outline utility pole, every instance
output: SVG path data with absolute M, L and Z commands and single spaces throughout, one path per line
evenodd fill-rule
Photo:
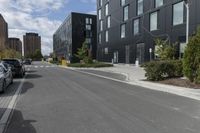
M 189 6 L 189 0 L 184 0 L 185 5 L 186 7 L 187 13 L 186 18 L 187 16 L 186 23 L 186 44 L 188 44 L 189 40 L 189 17 L 190 13 L 189 9 L 190 11 Z

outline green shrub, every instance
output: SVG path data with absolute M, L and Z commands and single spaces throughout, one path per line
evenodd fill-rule
M 185 50 L 183 62 L 183 67 L 184 75 L 192 82 L 194 82 L 199 83 L 200 81 L 200 77 L 199 79 L 200 75 L 199 76 L 200 72 L 199 73 L 200 66 L 200 27 L 199 27 L 196 35 L 190 38 L 189 43 L 188 43 L 186 48 Z
M 183 69 L 182 65 L 182 61 L 178 60 L 169 60 L 167 61 L 154 61 L 147 63 L 143 65 L 146 72 L 145 76 L 146 76 L 148 80 L 153 81 L 158 81 L 163 80 L 167 78 L 181 77 L 183 76 L 182 69 Z
M 158 38 L 158 39 L 155 40 L 156 47 L 155 52 L 156 56 L 157 54 L 158 56 L 161 60 L 170 60 L 175 58 L 176 50 L 176 42 L 175 44 L 171 44 L 167 41 L 166 40 L 162 40 Z
M 78 63 L 70 64 L 67 66 L 72 67 L 85 68 L 83 67 L 88 68 L 94 68 L 107 67 L 112 67 L 113 65 L 112 64 L 108 64 L 99 62 L 95 62 L 97 63 L 87 64 Z

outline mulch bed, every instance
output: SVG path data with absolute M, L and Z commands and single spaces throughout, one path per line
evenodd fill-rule
M 158 83 L 164 84 L 177 86 L 184 87 L 192 89 L 200 89 L 200 84 L 191 83 L 189 80 L 180 78 L 175 78 L 171 79 L 167 79 L 162 81 L 158 81 Z

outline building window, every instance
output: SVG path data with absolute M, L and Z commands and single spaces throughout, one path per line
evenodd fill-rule
M 99 0 L 99 6 L 101 7 L 103 5 L 102 0 Z
M 86 40 L 85 40 L 87 44 L 91 44 L 91 38 L 86 38 Z
M 98 12 L 99 19 L 100 21 L 102 17 L 101 14 L 101 9 L 99 9 Z
M 101 33 L 98 35 L 98 41 L 100 45 L 102 41 L 101 42 L 102 38 Z
M 90 18 L 90 24 L 92 24 L 92 18 Z
M 126 6 L 126 8 L 125 6 L 123 10 L 124 16 L 123 15 L 124 21 L 128 20 L 128 13 L 129 15 L 128 9 L 129 11 L 128 6 Z
M 121 38 L 125 38 L 125 34 L 126 28 L 125 26 L 127 25 L 123 24 L 122 24 L 120 28 L 121 34 Z
M 150 14 L 150 31 L 153 31 L 158 29 L 158 12 L 154 12 Z
M 106 30 L 106 35 L 105 33 L 106 37 L 106 42 L 110 41 L 109 40 L 109 37 L 108 30 Z
M 121 0 L 121 6 L 124 6 L 126 4 L 126 0 Z
M 143 0 L 137 0 L 137 15 L 139 15 L 143 13 Z
M 109 8 L 108 10 L 109 5 L 108 2 L 105 6 L 105 16 L 108 16 L 108 12 Z
M 86 20 L 86 24 L 89 24 L 89 18 L 86 18 L 85 22 Z
M 91 25 L 86 24 L 88 25 L 86 25 L 86 30 L 91 30 Z
M 135 35 L 139 33 L 139 19 L 135 19 L 133 22 L 134 31 L 133 29 L 134 32 L 134 36 Z
M 163 4 L 163 0 L 155 0 L 155 6 L 156 8 L 162 6 Z
M 111 26 L 111 16 L 108 16 L 107 19 L 107 28 L 110 28 Z
M 101 20 L 100 23 L 100 31 L 103 31 L 103 20 Z
M 108 48 L 104 48 L 105 55 L 106 54 L 108 54 Z
M 175 26 L 176 25 L 183 24 L 184 9 L 184 2 L 180 2 L 178 3 L 173 5 L 173 25 Z

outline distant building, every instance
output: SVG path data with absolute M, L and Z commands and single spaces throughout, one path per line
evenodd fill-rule
M 64 58 L 71 61 L 72 62 L 77 62 L 78 60 L 76 56 L 78 48 L 82 47 L 82 45 L 85 41 L 88 45 L 88 47 L 93 58 L 95 59 L 96 57 L 96 41 L 97 43 L 96 36 L 96 15 L 84 14 L 80 13 L 76 13 L 72 12 L 65 20 L 61 26 L 58 29 L 53 36 L 53 49 L 56 56 L 60 58 Z
M 37 50 L 40 50 L 41 52 L 41 37 L 36 33 L 25 33 L 27 34 L 23 36 L 24 46 L 24 56 L 27 57 L 33 54 L 35 54 L 33 53 Z
M 6 22 L 1 14 L 0 15 L 0 51 L 1 49 L 6 47 L 6 43 L 8 38 L 8 26 L 7 22 Z
M 22 43 L 20 39 L 18 38 L 8 38 L 7 47 L 14 50 L 18 52 L 22 55 Z

